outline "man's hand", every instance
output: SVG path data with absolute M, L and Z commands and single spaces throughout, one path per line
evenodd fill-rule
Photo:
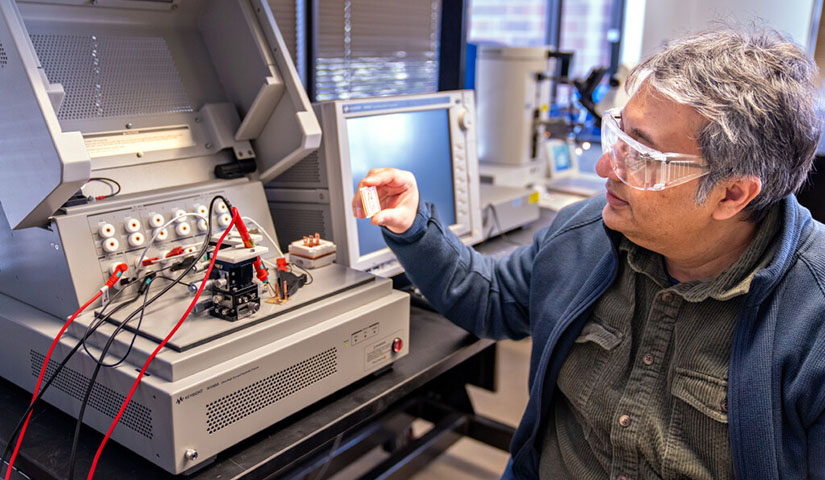
M 393 232 L 399 234 L 403 233 L 412 226 L 417 212 L 419 201 L 419 193 L 414 175 L 410 172 L 391 168 L 371 169 L 365 178 L 360 181 L 352 202 L 353 214 L 358 218 L 365 218 L 365 213 L 361 201 L 359 189 L 366 186 L 375 186 L 377 191 L 382 210 L 371 217 L 371 223 L 375 225 L 383 225 Z

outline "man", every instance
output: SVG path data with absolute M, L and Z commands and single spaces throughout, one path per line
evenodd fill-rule
M 774 32 L 743 33 L 724 29 L 683 39 L 639 65 L 630 76 L 631 101 L 621 110 L 604 114 L 602 155 L 596 172 L 606 179 L 607 194 L 566 208 L 527 246 L 500 260 L 488 259 L 465 247 L 440 224 L 431 206 L 420 204 L 414 177 L 405 171 L 373 170 L 360 184 L 377 186 L 383 210 L 373 217 L 412 280 L 445 316 L 477 335 L 495 338 L 533 338 L 529 403 L 511 445 L 512 457 L 503 478 L 590 479 L 681 478 L 718 479 L 825 478 L 825 230 L 792 196 L 807 176 L 820 130 L 814 111 L 814 65 L 801 51 Z M 354 214 L 364 216 L 354 198 Z

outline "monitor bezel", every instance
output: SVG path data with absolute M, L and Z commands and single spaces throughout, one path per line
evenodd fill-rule
M 339 169 L 330 178 L 340 178 L 340 182 L 330 181 L 330 194 L 332 199 L 340 199 L 345 207 L 336 222 L 335 237 L 338 244 L 338 262 L 346 264 L 355 269 L 368 271 L 378 269 L 382 275 L 388 276 L 404 271 L 399 265 L 386 269 L 379 267 L 397 262 L 395 256 L 388 247 L 366 253 L 360 252 L 356 221 L 350 210 L 350 203 L 355 194 L 354 183 L 357 179 L 352 179 L 349 138 L 347 128 L 347 119 L 409 112 L 446 110 L 448 117 L 450 149 L 454 193 L 453 207 L 457 222 L 448 227 L 466 244 L 476 243 L 481 240 L 480 214 L 472 211 L 474 205 L 476 210 L 480 209 L 478 191 L 478 168 L 475 147 L 474 135 L 459 134 L 456 129 L 467 130 L 461 127 L 463 114 L 472 119 L 473 100 L 472 91 L 457 91 L 407 96 L 341 100 L 330 102 L 335 123 L 324 128 L 325 144 L 333 144 L 338 161 L 329 166 Z M 457 167 L 456 143 L 461 143 L 460 149 L 464 152 L 461 167 Z M 417 105 L 393 107 L 393 101 L 420 101 Z M 464 214 L 460 214 L 458 203 L 467 199 L 469 204 Z M 365 105 L 375 107 L 353 111 L 353 105 Z M 457 174 L 467 176 L 462 180 Z M 327 155 L 332 154 L 327 147 Z M 459 187 L 466 190 L 460 193 Z

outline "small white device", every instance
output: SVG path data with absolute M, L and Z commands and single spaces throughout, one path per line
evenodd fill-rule
M 381 208 L 376 187 L 372 186 L 359 188 L 359 190 L 363 207 L 365 212 L 366 218 L 370 218 L 381 210 Z

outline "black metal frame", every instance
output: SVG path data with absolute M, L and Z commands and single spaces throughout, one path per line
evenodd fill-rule
M 492 345 L 458 368 L 449 371 L 414 394 L 389 407 L 382 416 L 340 433 L 337 437 L 329 440 L 301 459 L 286 466 L 268 478 L 291 478 L 307 480 L 319 480 L 328 478 L 344 467 L 356 461 L 375 448 L 381 447 L 389 453 L 358 477 L 365 480 L 406 479 L 422 469 L 461 438 L 466 436 L 507 452 L 514 433 L 513 427 L 476 414 L 466 390 L 466 385 L 471 384 L 490 389 L 495 389 L 495 377 L 492 373 L 495 367 L 496 347 Z M 432 423 L 432 428 L 417 438 L 413 437 L 411 425 L 418 417 Z
M 316 101 L 316 94 L 315 77 L 316 79 L 315 65 L 318 51 L 317 47 L 318 41 L 318 12 L 320 7 L 319 0 L 298 0 L 304 1 L 306 21 L 305 24 L 306 31 L 304 36 L 306 44 L 305 46 L 306 52 L 306 63 L 305 67 L 306 75 L 305 85 L 304 86 L 309 99 L 312 102 Z
M 465 85 L 466 65 L 466 0 L 442 0 L 441 22 L 439 52 L 439 70 L 438 91 L 462 89 Z
M 547 45 L 551 46 L 557 50 L 560 48 L 561 32 L 561 23 L 563 0 L 547 0 L 547 18 L 546 23 L 547 27 L 546 40 Z
M 611 43 L 610 64 L 605 75 L 610 78 L 617 72 L 619 65 L 619 60 L 621 53 L 621 47 L 624 31 L 624 16 L 626 0 L 613 0 L 611 15 L 611 29 L 616 30 L 618 34 L 618 40 Z

